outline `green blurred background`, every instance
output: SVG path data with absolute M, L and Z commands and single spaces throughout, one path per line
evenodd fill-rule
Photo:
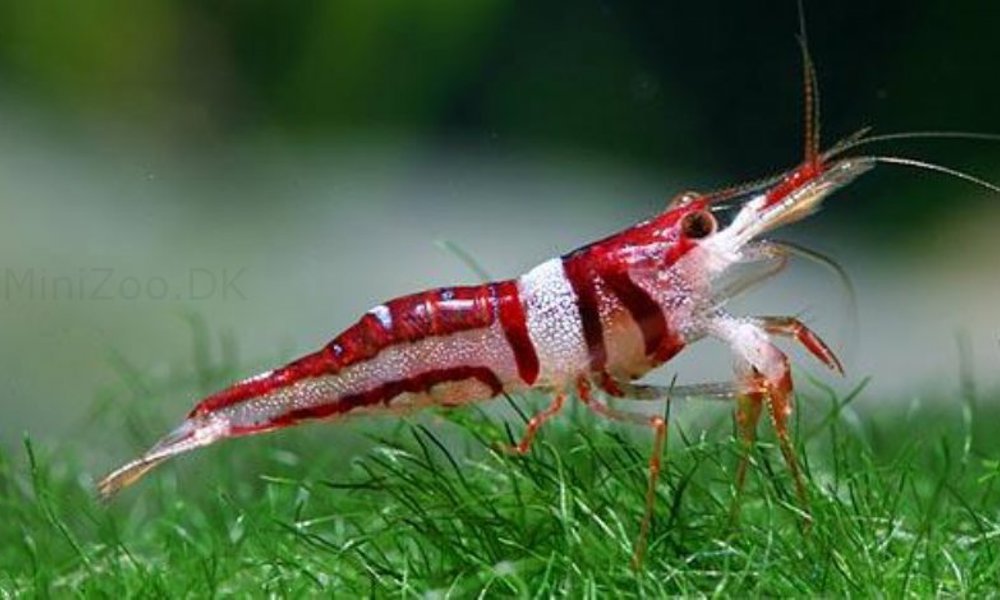
M 0 302 L 0 443 L 9 444 L 25 429 L 45 440 L 71 433 L 97 397 L 121 385 L 122 367 L 153 376 L 191 367 L 194 316 L 237 347 L 244 364 L 266 366 L 316 348 L 373 303 L 432 285 L 474 281 L 475 274 L 433 242 L 452 239 L 499 278 L 651 215 L 670 195 L 689 188 L 708 189 L 772 173 L 796 163 L 801 153 L 801 80 L 795 3 L 444 0 L 246 1 L 0 0 Z M 838 196 L 820 216 L 784 235 L 830 254 L 856 277 L 860 298 L 860 334 L 855 340 L 835 283 L 816 267 L 797 267 L 739 310 L 796 313 L 803 310 L 817 329 L 847 348 L 851 384 L 871 373 L 884 393 L 905 398 L 932 384 L 947 390 L 957 385 L 956 336 L 969 347 L 976 376 L 988 384 L 998 362 L 1000 279 L 995 263 L 998 198 L 953 179 L 885 167 Z M 867 125 L 886 131 L 925 129 L 1000 131 L 997 25 L 1000 5 L 993 1 L 894 0 L 882 2 L 806 2 L 811 46 L 819 71 L 826 142 Z M 1000 180 L 1000 148 L 996 144 L 927 142 L 884 147 L 886 153 L 924 157 Z M 683 379 L 717 379 L 729 371 L 724 350 L 715 348 L 677 362 Z M 194 399 L 178 396 L 164 411 L 181 416 Z

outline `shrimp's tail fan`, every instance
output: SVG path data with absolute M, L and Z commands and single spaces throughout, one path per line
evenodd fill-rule
M 155 467 L 172 457 L 212 443 L 225 436 L 229 427 L 224 420 L 194 417 L 186 420 L 176 429 L 160 440 L 144 454 L 113 471 L 100 481 L 97 487 L 101 500 L 108 501 L 123 488 L 130 486 Z

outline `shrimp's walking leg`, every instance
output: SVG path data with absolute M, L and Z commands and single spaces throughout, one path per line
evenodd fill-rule
M 793 389 L 788 359 L 782 353 L 781 358 L 781 367 L 782 373 L 779 379 L 767 380 L 767 388 L 768 406 L 783 457 L 793 477 L 799 502 L 806 512 L 806 519 L 807 523 L 812 520 L 808 515 L 808 499 L 802 475 L 790 437 L 788 426 L 788 419 L 793 411 L 792 402 Z
M 740 397 L 737 412 L 737 425 L 745 445 L 744 453 L 737 471 L 737 501 L 744 482 L 746 467 L 763 403 L 766 401 L 783 457 L 793 477 L 797 496 L 802 507 L 808 512 L 808 499 L 800 468 L 792 445 L 788 428 L 788 419 L 792 411 L 792 396 L 793 388 L 788 358 L 769 339 L 766 320 L 737 319 L 721 313 L 714 321 L 712 333 L 728 342 L 737 356 L 737 374 L 744 389 L 749 390 Z M 812 334 L 799 322 L 797 326 L 789 326 L 789 331 L 802 330 Z M 788 319 L 786 323 L 798 321 Z
M 526 454 L 530 449 L 539 428 L 550 418 L 556 415 L 561 410 L 565 400 L 565 393 L 559 390 L 548 407 L 535 415 L 529 420 L 522 438 L 518 444 L 513 446 L 509 445 L 503 445 L 502 448 L 511 453 L 522 455 Z
M 738 515 L 739 500 L 744 486 L 746 473 L 751 453 L 756 437 L 756 430 L 762 410 L 765 394 L 762 390 L 767 388 L 762 386 L 762 379 L 759 373 L 745 363 L 737 370 L 745 372 L 740 377 L 749 385 L 748 388 L 754 390 L 745 392 L 738 397 L 735 417 L 736 421 L 736 426 L 742 445 L 740 461 L 737 468 L 735 481 L 736 495 L 730 513 L 731 520 L 735 522 Z
M 652 517 L 656 494 L 656 486 L 661 468 L 661 458 L 667 435 L 667 419 L 658 415 L 646 415 L 616 410 L 592 396 L 589 382 L 582 380 L 577 384 L 580 400 L 593 411 L 609 419 L 634 423 L 651 427 L 654 432 L 654 441 L 652 453 L 649 460 L 647 485 L 644 516 L 640 528 L 640 532 L 635 544 L 632 560 L 633 568 L 638 569 L 641 565 Z M 629 384 L 620 383 L 607 379 L 601 385 L 609 394 L 619 397 L 628 397 L 626 390 L 640 388 Z M 641 390 L 645 400 L 653 400 L 652 393 L 662 394 L 657 399 L 668 399 L 668 413 L 670 394 L 669 388 L 661 388 L 641 385 Z
M 745 391 L 737 384 L 732 382 L 714 382 L 684 385 L 661 386 L 629 383 L 605 378 L 600 381 L 600 387 L 612 397 L 642 401 L 663 401 L 667 399 L 679 399 L 696 398 L 728 401 L 737 397 Z
M 667 419 L 662 417 L 628 412 L 615 409 L 593 397 L 588 382 L 582 380 L 578 386 L 581 401 L 596 413 L 613 420 L 618 420 L 651 427 L 654 431 L 654 444 L 649 463 L 645 511 L 639 534 L 635 546 L 632 562 L 633 567 L 638 569 L 641 565 L 654 509 L 656 484 L 662 467 L 661 458 L 667 435 Z M 630 383 L 603 376 L 598 382 L 601 388 L 612 397 L 643 401 L 670 401 L 674 399 L 695 397 L 723 400 L 730 400 L 739 396 L 743 392 L 738 385 L 730 382 L 718 382 L 666 387 Z

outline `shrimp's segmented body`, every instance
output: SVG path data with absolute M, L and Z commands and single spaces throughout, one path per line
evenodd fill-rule
M 812 214 L 825 198 L 880 162 L 922 166 L 948 172 L 998 191 L 996 187 L 960 173 L 908 159 L 872 156 L 844 157 L 845 150 L 899 136 L 850 137 L 825 153 L 819 152 L 817 118 L 812 103 L 814 73 L 806 53 L 806 148 L 804 162 L 784 174 L 758 183 L 705 194 L 690 192 L 677 196 L 661 214 L 559 258 L 545 261 L 519 278 L 475 286 L 441 288 L 398 298 L 377 306 L 323 348 L 278 369 L 244 380 L 199 402 L 181 425 L 143 455 L 110 474 L 98 487 L 106 498 L 169 457 L 224 439 L 283 428 L 304 421 L 383 411 L 401 412 L 432 405 L 454 406 L 535 388 L 552 392 L 553 404 L 532 419 L 515 451 L 526 452 L 540 424 L 558 412 L 570 393 L 603 416 L 650 425 L 656 433 L 647 494 L 647 508 L 634 558 L 640 559 L 649 522 L 666 425 L 662 418 L 617 411 L 603 402 L 604 396 L 649 400 L 680 396 L 709 395 L 736 399 L 737 428 L 748 450 L 761 414 L 767 409 L 803 506 L 807 499 L 788 431 L 793 388 L 788 359 L 773 341 L 779 337 L 795 340 L 832 370 L 842 371 L 840 363 L 823 341 L 794 317 L 738 317 L 726 312 L 726 301 L 753 284 L 780 271 L 789 257 L 789 247 L 762 239 L 763 234 Z M 728 344 L 735 358 L 735 376 L 730 381 L 667 389 L 634 383 L 649 371 L 668 361 L 688 345 L 708 336 Z M 747 461 L 746 451 L 737 471 L 737 490 L 742 486 Z M 717 211 L 724 206 L 734 215 L 727 223 L 719 222 Z
M 600 265 L 595 247 L 540 264 L 520 278 L 476 286 L 441 288 L 399 298 L 372 308 L 361 319 L 320 350 L 276 370 L 253 377 L 200 402 L 189 415 L 189 421 L 216 422 L 230 435 L 254 433 L 291 425 L 298 421 L 382 410 L 412 409 L 430 405 L 456 405 L 538 387 L 556 391 L 569 389 L 596 373 L 629 381 L 666 360 L 682 348 L 681 323 L 669 320 L 657 300 L 612 261 Z M 680 292 L 669 294 L 679 299 Z
M 518 451 L 527 451 L 537 428 L 560 408 L 567 394 L 575 391 L 586 404 L 604 415 L 647 423 L 657 429 L 659 446 L 666 429 L 661 419 L 621 413 L 606 406 L 594 391 L 613 396 L 652 399 L 684 394 L 739 395 L 745 437 L 749 440 L 762 403 L 768 400 L 790 465 L 797 472 L 785 430 L 792 386 L 786 357 L 771 341 L 772 335 L 793 334 L 827 364 L 840 367 L 829 349 L 795 318 L 735 318 L 724 311 L 723 302 L 741 286 L 717 290 L 717 278 L 735 263 L 785 261 L 781 246 L 750 241 L 775 221 L 826 194 L 868 168 L 865 162 L 843 162 L 824 167 L 818 175 L 778 196 L 761 191 L 749 200 L 730 226 L 721 230 L 710 208 L 721 196 L 685 194 L 661 215 L 561 257 L 545 261 L 519 278 L 476 286 L 441 288 L 395 299 L 375 307 L 319 351 L 277 369 L 246 379 L 199 402 L 181 425 L 141 457 L 109 475 L 99 487 L 107 497 L 171 456 L 227 438 L 269 431 L 313 419 L 330 419 L 380 411 L 406 411 L 430 405 L 456 405 L 539 387 L 554 393 L 554 405 L 531 421 Z M 739 367 L 735 383 L 666 390 L 631 383 L 680 352 L 686 345 L 706 336 L 722 339 L 734 349 Z

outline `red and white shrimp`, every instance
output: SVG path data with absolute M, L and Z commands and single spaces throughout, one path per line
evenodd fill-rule
M 995 186 L 943 167 L 895 157 L 845 156 L 846 151 L 871 142 L 905 136 L 960 137 L 964 134 L 903 134 L 869 137 L 857 134 L 822 154 L 818 146 L 818 126 L 813 105 L 813 72 L 806 53 L 806 149 L 804 162 L 780 176 L 714 193 L 687 192 L 676 197 L 661 214 L 565 255 L 545 261 L 518 278 L 474 286 L 437 288 L 379 304 L 320 350 L 277 369 L 243 380 L 199 402 L 180 426 L 137 459 L 109 474 L 99 485 L 100 494 L 109 497 L 170 457 L 225 439 L 270 431 L 317 419 L 337 420 L 352 415 L 411 410 L 429 406 L 455 406 L 537 388 L 552 393 L 552 405 L 531 419 L 515 452 L 527 452 L 539 427 L 558 412 L 570 394 L 601 415 L 648 425 L 655 430 L 645 517 L 635 555 L 641 557 L 667 427 L 663 418 L 622 412 L 605 405 L 605 397 L 654 400 L 685 396 L 718 396 L 736 399 L 737 430 L 749 445 L 764 408 L 770 414 L 781 450 L 804 505 L 806 493 L 788 431 L 793 385 L 787 356 L 775 343 L 775 337 L 797 341 L 826 366 L 840 373 L 842 365 L 820 338 L 794 316 L 735 316 L 726 310 L 727 301 L 750 285 L 779 272 L 791 250 L 786 246 L 761 239 L 764 234 L 812 214 L 825 198 L 881 162 L 901 163 L 945 171 L 1000 192 Z M 735 357 L 735 377 L 729 382 L 665 388 L 634 383 L 693 343 L 708 336 L 726 343 Z M 737 489 L 742 485 L 747 461 L 745 453 L 737 472 Z M 722 212 L 734 214 L 727 223 L 719 222 Z

